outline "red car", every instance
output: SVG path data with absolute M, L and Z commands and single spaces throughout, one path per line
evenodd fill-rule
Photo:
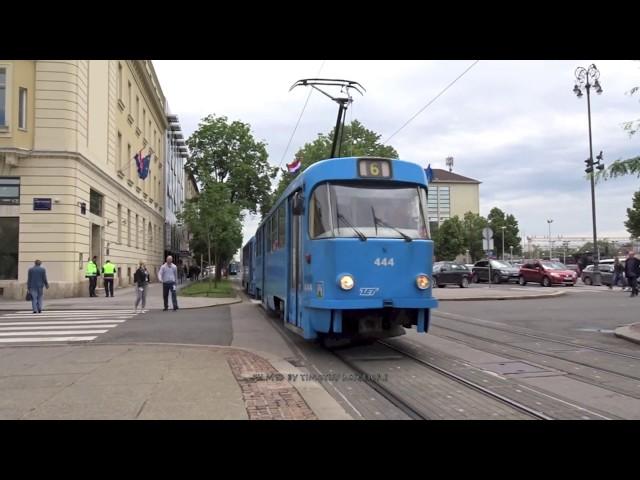
M 577 272 L 569 269 L 563 264 L 559 262 L 547 261 L 527 261 L 521 266 L 519 274 L 519 281 L 520 285 L 525 285 L 529 282 L 539 283 L 546 287 L 561 284 L 569 286 L 574 286 L 577 279 Z

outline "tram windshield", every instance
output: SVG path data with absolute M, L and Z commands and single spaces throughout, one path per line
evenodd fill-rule
M 426 190 L 421 187 L 395 184 L 342 182 L 322 184 L 315 189 L 311 199 L 309 211 L 310 238 L 348 237 L 373 238 L 402 238 L 406 240 L 430 238 L 425 221 L 426 203 Z

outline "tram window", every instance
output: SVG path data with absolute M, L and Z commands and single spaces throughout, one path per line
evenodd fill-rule
M 278 249 L 278 228 L 277 217 L 273 214 L 270 220 L 270 228 L 271 232 L 270 237 L 270 241 L 271 251 L 274 251 Z
M 284 202 L 279 208 L 277 214 L 278 212 L 278 248 L 284 248 L 285 238 L 285 206 Z
M 272 238 L 271 231 L 272 218 L 269 218 L 265 225 L 265 231 L 266 239 L 265 243 L 266 245 L 266 251 L 268 252 L 272 252 L 271 236 Z
M 311 238 L 325 237 L 330 236 L 331 230 L 331 225 L 330 212 L 328 200 L 327 184 L 322 184 L 315 189 L 310 201 L 309 212 L 309 226 Z

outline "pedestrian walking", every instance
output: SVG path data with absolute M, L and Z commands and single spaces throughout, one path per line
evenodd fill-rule
M 608 288 L 612 289 L 614 285 L 615 286 L 622 282 L 621 288 L 624 289 L 625 285 L 624 274 L 625 268 L 620 262 L 617 256 L 614 261 L 612 279 L 611 283 Z
M 144 262 L 140 261 L 139 267 L 134 274 L 134 281 L 137 287 L 137 294 L 134 309 L 136 312 L 140 303 L 141 303 L 141 310 L 144 310 L 146 305 L 146 300 L 147 288 L 150 281 L 150 275 L 148 271 Z
M 625 263 L 625 274 L 627 278 L 628 282 L 631 287 L 631 293 L 630 297 L 638 296 L 637 280 L 640 273 L 640 260 L 637 259 L 633 251 L 630 251 L 627 259 Z
M 158 273 L 158 277 L 163 286 L 163 297 L 164 307 L 163 311 L 168 311 L 168 296 L 171 291 L 173 310 L 178 310 L 176 281 L 178 276 L 177 266 L 173 263 L 173 259 L 171 255 L 166 257 L 166 263 L 162 265 Z
M 43 288 L 49 288 L 45 268 L 41 266 L 41 260 L 35 260 L 35 265 L 28 270 L 28 276 L 27 287 L 29 294 L 31 297 L 32 307 L 33 313 L 41 313 L 43 306 Z
M 106 298 L 110 296 L 113 298 L 114 294 L 113 295 L 114 281 L 114 275 L 116 270 L 116 266 L 109 261 L 111 260 L 107 260 L 103 266 L 102 272 L 104 280 Z
M 89 279 L 89 293 L 90 297 L 97 297 L 95 292 L 97 283 L 97 278 L 100 274 L 99 270 L 96 263 L 97 257 L 93 256 L 92 260 L 88 261 L 85 271 L 85 277 Z

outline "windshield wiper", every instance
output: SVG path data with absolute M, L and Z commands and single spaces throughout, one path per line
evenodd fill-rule
M 337 213 L 337 217 L 338 221 L 343 220 L 348 226 L 354 230 L 354 231 L 362 241 L 366 241 L 367 237 L 354 226 L 349 221 L 345 216 L 338 212 Z
M 411 242 L 413 239 L 401 231 L 397 228 L 390 225 L 385 222 L 377 217 L 376 217 L 372 206 L 372 210 L 374 221 L 375 226 L 376 224 L 376 229 L 378 223 L 383 226 L 387 228 L 389 228 L 395 231 L 401 235 L 407 242 Z

